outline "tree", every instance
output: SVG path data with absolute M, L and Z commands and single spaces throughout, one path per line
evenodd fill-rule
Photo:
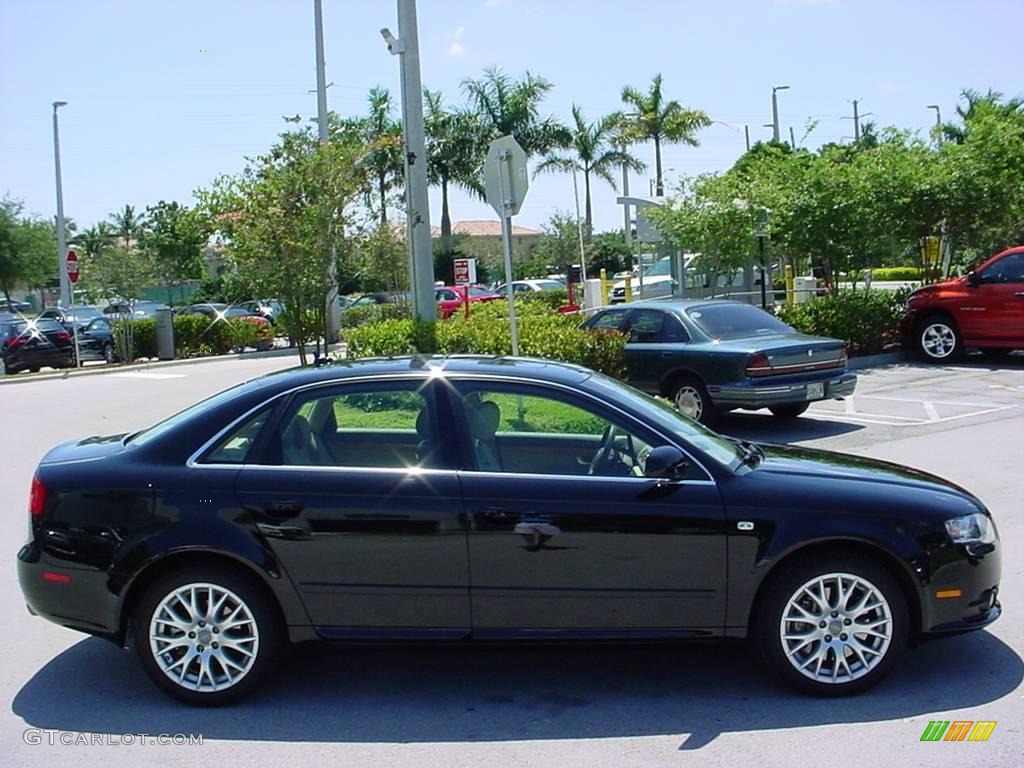
M 19 201 L 6 197 L 0 200 L 0 287 L 5 299 L 9 301 L 17 283 L 24 283 L 30 288 L 40 288 L 55 275 L 55 255 L 57 251 L 57 242 L 49 222 L 23 215 L 23 204 Z
M 544 154 L 556 147 L 566 146 L 570 138 L 568 130 L 552 116 L 540 117 L 540 105 L 553 86 L 550 82 L 527 71 L 521 80 L 516 80 L 498 68 L 488 68 L 480 80 L 467 79 L 462 82 L 462 87 L 486 129 L 486 142 L 505 135 L 512 135 L 521 146 L 528 156 Z
M 173 202 L 161 201 L 146 208 L 145 218 L 149 225 L 139 238 L 139 245 L 151 259 L 159 281 L 168 291 L 168 304 L 173 304 L 171 287 L 185 280 L 202 278 L 203 262 L 202 251 L 210 235 L 207 222 L 200 212 Z
M 326 309 L 328 296 L 335 282 L 329 271 L 343 272 L 334 261 L 335 246 L 345 240 L 345 227 L 350 221 L 349 211 L 363 187 L 367 146 L 347 133 L 337 133 L 322 145 L 310 129 L 281 135 L 280 140 L 268 153 L 250 160 L 241 174 L 217 178 L 211 189 L 197 192 L 202 206 L 225 239 L 232 261 L 262 295 L 277 297 L 284 303 L 284 319 L 290 336 L 299 344 L 300 361 L 306 365 L 305 342 L 315 340 L 318 352 L 321 338 L 328 339 Z
M 624 86 L 621 96 L 624 103 L 633 109 L 633 115 L 628 115 L 630 135 L 637 141 L 653 141 L 655 148 L 656 182 L 657 196 L 663 196 L 664 190 L 662 168 L 661 147 L 663 143 L 679 143 L 694 147 L 699 146 L 696 133 L 712 123 L 704 111 L 685 107 L 675 100 L 666 101 L 662 92 L 662 77 L 660 73 L 655 75 L 647 92 L 642 92 L 631 86 Z
M 579 106 L 574 104 L 572 108 L 573 123 L 568 151 L 550 153 L 536 168 L 535 175 L 545 172 L 581 173 L 584 184 L 586 235 L 589 240 L 593 225 L 591 189 L 591 177 L 595 176 L 609 184 L 613 189 L 617 189 L 613 171 L 623 166 L 634 171 L 644 170 L 644 164 L 624 150 L 613 147 L 622 118 L 620 112 L 608 115 L 592 123 L 586 121 Z
M 404 172 L 402 126 L 393 116 L 394 108 L 391 95 L 388 89 L 378 85 L 372 88 L 368 95 L 368 115 L 361 117 L 338 120 L 332 134 L 344 142 L 365 144 L 368 150 L 360 161 L 359 170 L 365 175 L 362 184 L 368 207 L 377 209 L 376 214 L 382 227 L 388 224 L 387 212 L 390 193 L 403 184 Z
M 426 146 L 428 158 L 428 178 L 432 185 L 440 186 L 442 208 L 440 225 L 443 250 L 450 253 L 453 249 L 452 229 L 449 211 L 449 188 L 454 184 L 479 197 L 484 195 L 481 181 L 482 161 L 486 148 L 484 127 L 478 115 L 468 110 L 449 110 L 444 107 L 441 93 L 424 90 Z
M 122 210 L 116 213 L 111 214 L 109 218 L 115 228 L 116 233 L 123 241 L 125 248 L 130 250 L 132 239 L 137 237 L 141 232 L 145 224 L 144 218 L 136 214 L 133 206 L 126 204 Z
M 961 123 L 945 123 L 937 129 L 946 141 L 962 144 L 966 141 L 974 118 L 983 113 L 1011 118 L 1024 112 L 1024 98 L 1017 97 L 1005 100 L 1002 93 L 989 89 L 984 95 L 973 89 L 964 89 L 961 93 L 961 100 L 965 103 L 955 108 Z

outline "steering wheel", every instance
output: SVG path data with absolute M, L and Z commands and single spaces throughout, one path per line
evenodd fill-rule
M 626 434 L 629 445 L 629 452 L 615 445 L 618 436 L 616 425 L 608 424 L 603 433 L 599 447 L 588 469 L 588 475 L 595 475 L 610 474 L 606 471 L 610 469 L 616 464 L 623 465 L 626 469 L 626 474 L 630 473 L 632 467 L 636 465 L 636 457 L 633 448 L 632 435 Z

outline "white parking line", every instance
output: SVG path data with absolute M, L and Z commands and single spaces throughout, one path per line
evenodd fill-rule
M 1014 408 L 1014 405 L 999 405 L 991 403 L 970 403 L 959 401 L 933 400 L 868 395 L 848 397 L 844 400 L 842 413 L 824 408 L 812 410 L 809 415 L 826 420 L 854 422 L 876 425 L 899 427 L 921 426 L 952 421 L 972 417 L 977 417 Z M 922 412 L 922 416 L 911 416 L 873 412 L 868 402 L 872 400 L 920 405 Z M 942 416 L 939 411 L 939 406 L 955 408 L 972 408 L 970 411 Z

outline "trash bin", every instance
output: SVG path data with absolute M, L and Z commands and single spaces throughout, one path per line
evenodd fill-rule
M 175 348 L 172 311 L 168 307 L 155 310 L 155 326 L 157 357 L 162 360 L 170 360 L 175 358 Z

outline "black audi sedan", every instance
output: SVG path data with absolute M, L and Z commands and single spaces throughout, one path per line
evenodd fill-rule
M 309 641 L 558 641 L 752 638 L 769 667 L 794 687 L 814 695 L 841 695 L 862 691 L 882 680 L 913 641 L 985 627 L 999 616 L 1000 547 L 992 517 L 980 499 L 943 479 L 892 464 L 811 449 L 754 444 L 720 436 L 646 394 L 580 367 L 523 358 L 421 357 L 353 362 L 276 373 L 236 386 L 140 432 L 70 441 L 48 452 L 30 483 L 31 538 L 18 554 L 19 580 L 30 611 L 65 626 L 132 646 L 149 676 L 164 691 L 193 704 L 222 704 L 248 694 L 273 669 L 285 643 Z

